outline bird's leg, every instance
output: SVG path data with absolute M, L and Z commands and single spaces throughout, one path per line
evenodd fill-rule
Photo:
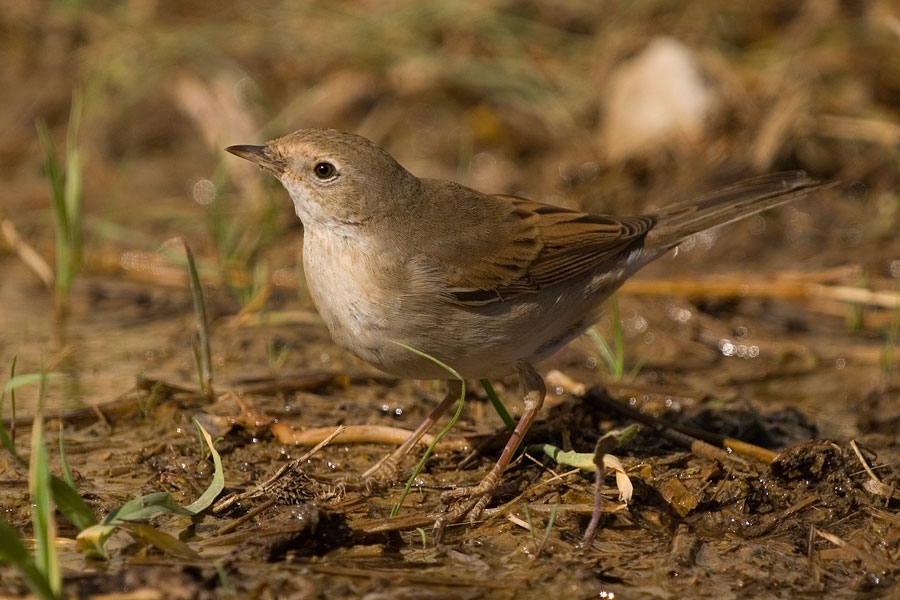
M 372 490 L 386 486 L 396 481 L 402 461 L 411 450 L 435 423 L 448 409 L 454 402 L 459 401 L 462 390 L 462 382 L 456 379 L 448 379 L 446 383 L 446 392 L 444 398 L 431 412 L 426 418 L 398 448 L 375 465 L 362 474 L 361 478 L 367 489 Z
M 520 381 L 520 387 L 524 402 L 524 411 L 495 465 L 477 486 L 452 490 L 444 493 L 442 497 L 444 501 L 459 501 L 439 518 L 435 525 L 439 537 L 441 532 L 447 524 L 457 522 L 467 515 L 470 521 L 476 520 L 487 505 L 497 488 L 500 476 L 511 461 L 515 453 L 537 416 L 542 406 L 546 392 L 544 382 L 533 366 L 527 363 L 520 363 L 517 368 Z

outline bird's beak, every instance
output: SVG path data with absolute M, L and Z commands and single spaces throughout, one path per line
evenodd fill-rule
M 284 161 L 272 154 L 268 146 L 240 145 L 226 147 L 226 151 L 256 164 L 260 167 L 269 171 L 277 176 L 283 173 L 285 169 Z

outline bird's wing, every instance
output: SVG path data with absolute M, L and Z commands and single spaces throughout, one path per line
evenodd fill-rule
M 435 257 L 442 262 L 440 273 L 448 299 L 459 304 L 478 306 L 511 299 L 593 272 L 614 267 L 618 259 L 642 243 L 643 238 L 656 221 L 653 216 L 621 217 L 590 214 L 510 196 L 485 196 L 485 202 L 492 205 L 485 215 L 492 222 L 490 227 L 471 227 L 468 235 L 446 248 L 443 257 Z
M 690 235 L 717 225 L 728 223 L 794 199 L 799 195 L 830 186 L 810 179 L 801 171 L 763 176 L 739 183 L 699 199 L 665 208 L 656 215 L 624 217 L 590 214 L 510 196 L 487 196 L 456 184 L 430 181 L 432 195 L 440 201 L 435 213 L 444 220 L 461 219 L 472 226 L 460 228 L 454 243 L 439 246 L 426 244 L 433 265 L 432 274 L 440 279 L 448 300 L 465 305 L 485 305 L 521 296 L 586 274 L 621 268 L 621 262 L 633 250 L 643 248 L 640 265 L 656 258 Z

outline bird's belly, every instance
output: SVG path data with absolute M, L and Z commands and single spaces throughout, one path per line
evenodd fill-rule
M 377 256 L 351 247 L 328 248 L 322 244 L 309 245 L 304 243 L 304 263 L 309 291 L 335 342 L 380 370 L 402 377 L 421 379 L 447 379 L 455 376 L 450 368 L 464 378 L 485 378 L 510 374 L 522 362 L 532 363 L 546 358 L 580 334 L 599 317 L 599 306 L 615 287 L 600 280 L 588 295 L 581 292 L 573 299 L 571 291 L 562 290 L 559 294 L 526 294 L 515 299 L 482 306 L 467 306 L 441 298 L 437 285 L 417 285 L 401 273 L 378 270 Z
M 480 378 L 512 372 L 519 357 L 508 360 L 502 355 L 513 347 L 501 340 L 488 322 L 486 329 L 480 317 L 471 315 L 448 303 L 435 302 L 433 297 L 429 299 L 373 292 L 373 287 L 346 272 L 338 279 L 330 276 L 334 271 L 322 271 L 306 266 L 306 275 L 309 292 L 335 343 L 382 371 L 401 377 L 420 379 L 443 379 L 454 378 L 453 370 L 468 378 Z

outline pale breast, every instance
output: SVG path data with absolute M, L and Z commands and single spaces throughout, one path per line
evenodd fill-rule
M 446 373 L 434 367 L 433 363 L 411 352 L 396 342 L 414 346 L 423 340 L 409 338 L 409 323 L 414 319 L 414 309 L 405 305 L 407 280 L 402 263 L 391 263 L 389 257 L 378 251 L 361 236 L 323 235 L 307 229 L 304 239 L 303 262 L 309 292 L 335 343 L 383 371 L 400 376 L 426 379 L 447 377 Z
M 465 306 L 453 301 L 439 275 L 419 261 L 400 252 L 384 253 L 360 236 L 318 235 L 308 229 L 304 242 L 304 264 L 309 291 L 335 342 L 379 369 L 398 376 L 422 379 L 451 378 L 445 369 L 410 349 L 424 353 L 450 366 L 467 378 L 491 377 L 512 372 L 518 362 L 544 359 L 578 335 L 598 317 L 602 301 L 615 289 L 630 269 L 626 265 L 602 274 L 585 274 L 584 280 L 556 286 L 509 300 L 481 306 Z
M 336 341 L 346 347 L 342 340 L 363 340 L 383 328 L 384 312 L 383 300 L 379 285 L 372 278 L 372 254 L 363 244 L 338 236 L 317 234 L 314 230 L 307 230 L 304 237 L 303 252 L 304 271 L 310 294 L 319 312 Z

